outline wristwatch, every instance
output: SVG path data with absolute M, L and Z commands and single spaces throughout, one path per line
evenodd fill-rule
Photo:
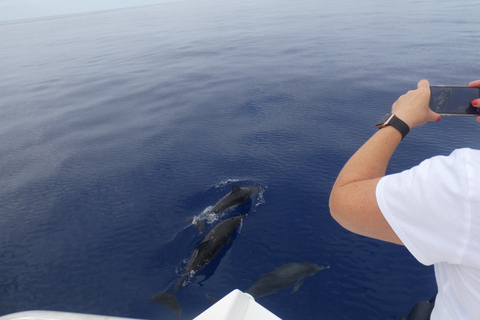
M 376 123 L 376 127 L 380 129 L 385 127 L 387 126 L 391 126 L 398 130 L 402 135 L 402 139 L 407 135 L 410 129 L 408 125 L 394 114 L 392 113 L 387 113 Z

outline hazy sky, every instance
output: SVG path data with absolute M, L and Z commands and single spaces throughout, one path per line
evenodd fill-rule
M 147 5 L 170 2 L 176 2 L 181 0 L 0 0 L 0 21 L 23 19 L 66 14 L 104 10 L 130 7 Z

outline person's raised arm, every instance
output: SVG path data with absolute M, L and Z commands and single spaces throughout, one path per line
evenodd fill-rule
M 402 134 L 392 126 L 386 126 L 375 133 L 349 160 L 339 174 L 331 192 L 329 204 L 331 213 L 334 219 L 347 229 L 358 234 L 394 243 L 401 244 L 400 240 L 386 221 L 377 204 L 376 197 L 376 187 L 378 182 L 385 174 L 391 156 L 402 139 Z M 392 106 L 392 113 L 408 125 L 410 129 L 430 121 L 440 120 L 439 115 L 429 109 L 430 90 L 428 80 L 421 80 L 418 84 L 416 90 L 412 90 L 399 98 Z

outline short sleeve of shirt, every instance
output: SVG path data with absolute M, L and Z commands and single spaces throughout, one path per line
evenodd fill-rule
M 386 176 L 379 181 L 376 191 L 377 202 L 384 216 L 392 228 L 410 252 L 422 263 L 426 265 L 442 262 L 480 266 L 480 258 L 478 253 L 480 245 L 480 200 L 480 172 L 480 151 L 468 149 L 460 149 L 455 151 L 449 156 L 439 156 L 423 161 L 420 165 L 400 173 Z

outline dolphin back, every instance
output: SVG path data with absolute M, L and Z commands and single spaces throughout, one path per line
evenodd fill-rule
M 177 282 L 175 289 L 175 291 L 185 286 L 188 282 L 195 274 L 198 271 L 204 267 L 214 258 L 218 255 L 224 245 L 230 241 L 231 235 L 237 228 L 241 222 L 247 215 L 239 216 L 228 218 L 215 226 L 205 237 L 200 244 L 196 246 L 194 251 L 188 261 L 184 272 Z
M 277 292 L 288 287 L 292 286 L 294 287 L 292 293 L 297 291 L 303 283 L 303 280 L 308 277 L 312 276 L 319 271 L 329 267 L 320 266 L 314 263 L 308 262 L 299 262 L 295 263 L 288 263 L 281 266 L 268 273 L 261 276 L 247 291 L 247 292 L 255 298 L 266 296 Z
M 247 201 L 254 194 L 259 192 L 259 188 L 255 186 L 239 187 L 233 184 L 232 191 L 225 196 L 212 208 L 212 212 L 217 213 L 237 206 Z

